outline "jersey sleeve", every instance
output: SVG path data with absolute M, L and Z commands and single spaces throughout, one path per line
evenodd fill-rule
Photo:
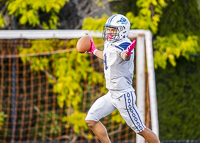
M 118 52 L 118 56 L 119 54 L 121 58 L 121 53 L 122 55 L 123 51 L 124 53 L 127 48 L 131 43 L 129 42 L 122 42 L 120 43 L 110 44 L 119 50 L 117 50 Z
M 127 42 L 126 42 L 124 42 L 118 45 L 123 49 L 124 52 L 127 48 L 131 43 Z

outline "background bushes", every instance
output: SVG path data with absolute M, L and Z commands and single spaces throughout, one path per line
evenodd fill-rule
M 157 95 L 158 101 L 159 124 L 160 136 L 160 140 L 179 139 L 200 139 L 200 81 L 200 57 L 195 58 L 195 62 L 189 61 L 182 57 L 176 60 L 178 66 L 172 67 L 169 63 L 165 70 L 160 68 L 156 70 Z

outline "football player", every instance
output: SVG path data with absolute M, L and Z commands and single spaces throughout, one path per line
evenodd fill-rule
M 91 39 L 91 45 L 90 53 L 97 56 L 99 58 L 104 60 L 104 71 L 106 82 L 106 88 L 108 89 L 108 93 L 101 97 L 96 100 L 89 110 L 85 120 L 88 126 L 99 139 L 103 143 L 109 143 L 111 142 L 108 136 L 107 130 L 103 124 L 99 120 L 104 117 L 110 114 L 117 109 L 120 113 L 122 117 L 130 128 L 138 134 L 142 136 L 146 139 L 148 143 L 158 143 L 160 142 L 158 138 L 151 130 L 146 127 L 142 121 L 135 103 L 136 99 L 134 87 L 133 89 L 132 85 L 132 81 L 134 73 L 134 52 L 133 50 L 137 41 L 135 39 L 132 43 L 128 37 L 130 27 L 130 23 L 128 19 L 123 15 L 119 14 L 115 14 L 108 18 L 104 26 L 103 37 L 105 41 L 104 44 L 104 51 L 97 50 L 95 46 L 93 41 Z

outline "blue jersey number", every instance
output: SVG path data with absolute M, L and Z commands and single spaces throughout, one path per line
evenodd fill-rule
M 104 55 L 104 62 L 105 70 L 109 69 L 108 68 L 107 63 L 107 57 L 105 53 Z

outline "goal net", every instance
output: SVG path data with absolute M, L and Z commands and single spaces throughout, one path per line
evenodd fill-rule
M 0 35 L 0 142 L 85 142 L 99 142 L 97 138 L 88 128 L 84 120 L 87 112 L 95 100 L 106 93 L 105 82 L 103 71 L 103 61 L 99 59 L 91 54 L 85 53 L 81 54 L 76 51 L 76 43 L 81 36 L 88 35 L 92 36 L 98 49 L 103 49 L 103 41 L 99 32 L 96 33 L 85 30 L 59 30 L 9 31 L 0 30 Z M 137 45 L 135 49 L 135 75 L 133 81 L 133 85 L 136 90 L 137 100 L 137 105 L 141 114 L 142 119 L 148 127 L 158 134 L 157 104 L 156 101 L 155 82 L 153 62 L 152 41 L 150 32 L 143 30 L 131 30 L 129 37 L 132 39 L 137 38 Z M 100 120 L 106 126 L 110 139 L 114 142 L 145 142 L 137 136 L 126 124 L 117 111 Z

